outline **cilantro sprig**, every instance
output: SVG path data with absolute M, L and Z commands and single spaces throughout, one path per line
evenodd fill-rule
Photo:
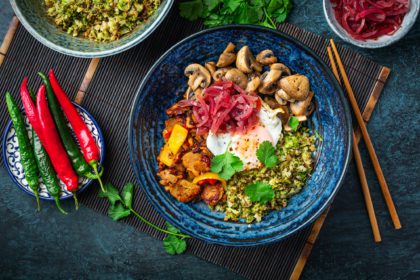
M 255 183 L 248 185 L 245 189 L 245 194 L 249 197 L 252 202 L 258 202 L 262 204 L 264 204 L 270 201 L 274 198 L 274 191 L 272 188 L 272 186 L 266 183 L 262 182 L 255 182 Z
M 204 25 L 207 27 L 212 27 L 220 25 L 237 23 L 242 24 L 256 24 L 276 29 L 276 23 L 281 23 L 285 21 L 292 7 L 292 0 L 187 0 L 189 1 L 184 1 L 179 4 L 180 15 L 185 18 L 192 21 L 200 18 L 204 20 Z
M 161 232 L 168 234 L 163 241 L 164 248 L 167 253 L 172 255 L 181 254 L 186 250 L 187 246 L 186 239 L 191 237 L 182 233 L 169 223 L 166 223 L 167 229 L 161 228 L 150 222 L 133 209 L 134 184 L 130 183 L 127 183 L 122 190 L 121 195 L 116 187 L 109 183 L 105 185 L 105 192 L 99 192 L 98 196 L 102 198 L 107 198 L 110 204 L 108 211 L 108 216 L 115 221 L 117 221 L 133 214 L 143 222 L 149 226 Z
M 223 154 L 218 155 L 213 158 L 211 164 L 211 171 L 219 174 L 220 177 L 225 180 L 229 180 L 236 172 L 239 172 L 243 170 L 244 166 L 242 160 L 237 156 L 227 150 L 225 150 L 227 151 Z
M 292 116 L 289 118 L 289 122 L 288 123 L 292 130 L 292 131 L 296 131 L 299 125 L 299 121 L 296 117 Z
M 259 146 L 256 152 L 256 155 L 259 160 L 259 161 L 263 163 L 265 167 L 270 168 L 276 166 L 278 162 L 278 158 L 275 152 L 275 148 L 270 141 L 263 141 Z

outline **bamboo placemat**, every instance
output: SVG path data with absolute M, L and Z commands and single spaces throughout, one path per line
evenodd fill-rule
M 95 116 L 105 135 L 107 149 L 105 181 L 109 181 L 121 188 L 124 183 L 130 181 L 135 182 L 135 177 L 131 169 L 129 160 L 127 138 L 128 119 L 133 98 L 142 79 L 157 58 L 176 42 L 203 28 L 200 24 L 188 22 L 180 18 L 175 8 L 168 17 L 148 39 L 136 47 L 119 55 L 102 59 L 82 59 L 65 56 L 48 49 L 36 41 L 19 23 L 14 17 L 0 50 L 0 91 L 3 95 L 8 90 L 17 98 L 20 83 L 25 75 L 29 77 L 29 85 L 34 87 L 40 84 L 36 73 L 53 67 L 68 94 Z M 250 279 L 298 279 L 302 271 L 324 221 L 327 215 L 327 211 L 312 224 L 281 243 L 255 248 L 228 248 L 209 244 L 196 240 L 189 241 L 189 252 L 208 261 L 221 265 Z M 368 121 L 390 72 L 389 69 L 345 48 L 339 47 L 340 52 L 365 120 Z M 317 53 L 328 63 L 326 51 L 327 39 L 305 31 L 291 24 L 282 24 L 279 29 L 305 43 Z M 138 187 L 135 196 L 134 207 L 149 220 L 159 225 L 163 225 L 164 221 L 153 209 Z M 105 215 L 108 206 L 105 200 L 97 198 L 98 187 L 93 186 L 80 195 L 80 199 L 83 204 Z M 162 234 L 153 230 L 132 217 L 123 221 L 157 238 L 163 238 Z M 5 125 L 9 119 L 4 102 L 0 102 L 0 112 L 1 134 L 3 134 Z

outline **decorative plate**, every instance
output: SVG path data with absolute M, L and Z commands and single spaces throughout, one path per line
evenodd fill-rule
M 165 219 L 185 233 L 208 242 L 231 246 L 253 246 L 275 242 L 287 237 L 306 226 L 310 225 L 328 206 L 337 192 L 342 181 L 349 161 L 351 145 L 351 118 L 347 102 L 341 89 L 329 69 L 313 51 L 294 39 L 280 32 L 262 27 L 245 25 L 234 25 L 205 30 L 189 37 L 176 44 L 157 61 L 145 77 L 139 88 L 132 107 L 128 133 L 130 154 L 133 168 L 140 184 L 152 205 Z M 184 204 L 176 200 L 158 183 L 156 158 L 163 144 L 161 133 L 164 127 L 164 122 L 167 118 L 165 111 L 171 104 L 180 99 L 186 88 L 187 79 L 183 73 L 186 66 L 191 63 L 202 63 L 217 59 L 229 41 L 235 43 L 238 49 L 245 45 L 249 46 L 254 53 L 268 48 L 272 49 L 281 62 L 290 67 L 292 71 L 306 75 L 310 81 L 318 107 L 309 124 L 320 133 L 323 139 L 318 145 L 318 152 L 315 156 L 316 164 L 315 170 L 303 190 L 289 200 L 288 206 L 278 211 L 271 211 L 260 223 L 230 222 L 224 221 L 224 213 L 211 211 L 204 202 Z
M 29 195 L 34 195 L 26 180 L 22 165 L 21 164 L 17 138 L 12 122 L 10 120 L 6 127 L 3 139 L 3 143 L 2 147 L 3 151 L 3 160 L 9 175 L 17 186 Z M 105 152 L 104 139 L 100 127 L 93 117 L 83 108 L 80 105 L 73 103 L 84 120 L 93 136 L 94 139 L 100 150 L 100 163 L 103 164 Z M 40 199 L 49 200 L 54 200 L 52 199 L 40 177 L 40 182 L 39 195 Z M 79 189 L 77 193 L 81 192 L 91 184 L 93 180 L 85 178 L 79 178 Z M 72 197 L 72 193 L 67 191 L 63 182 L 59 181 L 62 191 L 60 199 L 63 200 Z M 28 120 L 23 113 L 28 130 L 31 128 Z M 29 138 L 31 139 L 31 133 L 28 133 Z M 70 124 L 67 125 L 71 128 Z

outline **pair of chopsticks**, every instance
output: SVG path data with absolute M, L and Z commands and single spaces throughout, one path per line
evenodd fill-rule
M 341 59 L 333 39 L 330 39 L 331 48 L 329 45 L 327 48 L 328 55 L 331 63 L 332 70 L 338 82 L 340 83 L 340 78 L 338 70 L 339 69 L 349 100 L 359 126 L 369 154 L 376 174 L 389 212 L 395 229 L 399 229 L 402 227 L 394 204 L 387 184 L 370 137 L 350 84 Z M 368 185 L 360 154 L 356 137 L 353 130 L 353 151 L 360 179 L 365 202 L 373 233 L 375 242 L 381 242 L 381 237 Z

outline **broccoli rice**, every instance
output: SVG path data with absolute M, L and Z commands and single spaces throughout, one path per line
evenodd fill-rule
M 160 4 L 160 0 L 145 0 L 143 1 L 135 0 L 44 0 L 47 9 L 47 13 L 53 20 L 56 25 L 61 28 L 69 34 L 76 37 L 80 35 L 95 41 L 104 42 L 111 42 L 134 30 L 135 27 L 144 22 L 153 14 Z
M 316 137 L 310 134 L 308 128 L 301 128 L 295 132 L 286 132 L 276 147 L 276 152 L 280 162 L 274 167 L 270 168 L 254 169 L 237 173 L 228 181 L 226 189 L 226 203 L 215 205 L 214 210 L 225 212 L 225 220 L 237 221 L 242 218 L 248 223 L 255 221 L 260 222 L 263 216 L 267 214 L 269 210 L 278 210 L 286 206 L 289 198 L 300 191 L 304 186 L 313 169 L 313 163 L 312 154 L 316 150 L 315 143 Z M 273 199 L 264 205 L 258 202 L 253 203 L 245 193 L 246 186 L 256 181 L 265 182 L 272 186 L 275 194 Z

